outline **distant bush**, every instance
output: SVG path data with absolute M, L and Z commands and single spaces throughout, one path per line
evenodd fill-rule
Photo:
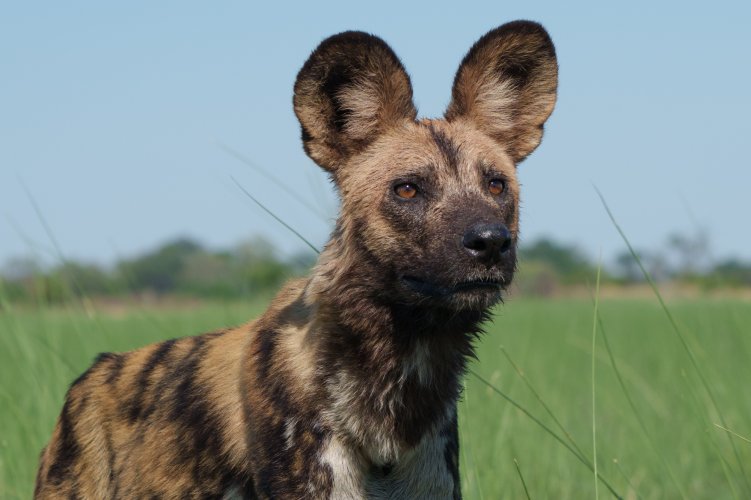
M 527 262 L 535 262 L 548 264 L 562 284 L 582 283 L 593 276 L 595 268 L 586 255 L 575 246 L 562 244 L 547 238 L 541 238 L 535 242 L 521 247 L 519 254 L 520 261 L 522 265 Z
M 597 271 L 596 267 L 585 253 L 575 246 L 563 244 L 548 238 L 542 238 L 534 242 L 521 246 L 519 253 L 519 271 L 515 278 L 515 287 L 521 294 L 546 296 L 553 295 L 560 287 L 593 283 Z M 603 279 L 610 279 L 608 272 L 603 272 Z
M 702 281 L 709 287 L 746 287 L 751 286 L 751 263 L 747 262 L 743 262 L 737 259 L 731 259 L 720 262 L 712 268 L 712 272 L 702 277 Z
M 121 260 L 110 271 L 89 263 L 67 262 L 45 271 L 30 259 L 17 259 L 6 265 L 0 278 L 0 298 L 7 301 L 30 301 L 48 304 L 61 303 L 76 298 L 96 296 L 120 296 L 128 294 L 172 294 L 219 298 L 231 298 L 270 293 L 291 277 L 306 272 L 315 259 L 307 254 L 283 260 L 270 244 L 261 238 L 252 239 L 229 250 L 211 251 L 192 239 L 180 238 L 168 242 L 153 250 L 132 258 Z
M 189 239 L 182 238 L 166 244 L 154 251 L 145 254 L 134 259 L 127 260 L 118 264 L 117 269 L 127 283 L 130 291 L 139 291 L 148 290 L 158 293 L 175 292 L 178 286 L 180 276 L 189 257 L 203 251 L 199 244 Z

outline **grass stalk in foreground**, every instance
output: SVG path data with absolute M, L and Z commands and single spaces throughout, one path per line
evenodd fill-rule
M 572 446 L 580 456 L 584 457 L 585 455 L 572 436 L 555 415 L 550 407 L 548 406 L 523 372 L 510 356 L 510 355 L 504 346 L 501 346 L 500 349 L 506 359 L 526 386 L 535 397 L 567 439 Z
M 593 465 L 583 456 L 577 453 L 575 449 L 549 427 L 514 400 L 509 396 L 471 369 L 466 370 L 493 391 L 510 403 L 519 410 L 549 434 L 577 458 L 582 463 L 592 471 L 594 471 Z M 597 477 L 608 489 L 616 498 L 623 498 L 602 475 L 598 473 Z
M 69 262 L 65 256 L 60 245 L 45 216 L 35 198 L 26 184 L 19 177 L 19 180 L 47 236 L 54 249 L 55 254 L 61 265 L 64 266 Z M 73 295 L 79 299 L 78 301 L 83 308 L 88 313 L 92 313 L 87 307 L 86 296 L 83 289 L 80 285 L 75 276 L 66 269 L 65 271 L 71 281 L 74 291 Z M 67 286 L 65 292 L 68 294 L 72 293 Z
M 745 437 L 735 432 L 716 423 L 714 423 L 715 427 L 719 428 L 724 431 L 733 435 L 740 439 L 749 443 L 751 443 L 751 439 Z
M 672 328 L 687 355 L 694 370 L 698 376 L 703 388 L 710 400 L 713 408 L 717 414 L 723 427 L 727 427 L 726 421 L 715 396 L 699 364 L 693 351 L 690 347 L 682 330 L 664 300 L 661 293 L 622 229 L 616 220 L 603 195 L 595 185 L 596 191 L 612 223 L 625 243 L 629 251 L 656 297 Z M 730 442 L 747 493 L 751 494 L 751 486 L 745 473 L 740 455 L 735 442 L 730 433 L 725 432 Z
M 279 179 L 238 151 L 224 143 L 218 142 L 218 147 L 231 156 L 249 167 L 270 181 L 280 189 L 286 193 L 292 199 L 303 206 L 318 217 L 322 222 L 328 222 L 328 219 L 324 213 L 312 203 L 308 201 L 293 190 L 284 182 Z
M 688 379 L 688 375 L 682 367 L 680 372 L 684 382 L 688 396 L 687 400 L 693 406 L 694 412 L 704 428 L 709 429 L 711 426 L 699 395 Z M 711 433 L 707 432 L 703 436 L 709 442 L 717 457 L 722 468 L 723 474 L 727 483 L 730 487 L 733 498 L 737 500 L 741 497 L 738 492 L 732 478 L 732 469 L 721 449 L 717 441 Z
M 629 390 L 627 388 L 609 343 L 608 338 L 601 316 L 598 314 L 597 319 L 601 337 L 617 380 L 632 412 L 636 418 L 638 424 L 648 441 L 653 451 L 661 461 L 678 492 L 683 499 L 688 499 L 670 464 L 658 447 L 652 435 L 649 431 L 641 414 L 637 408 Z
M 599 500 L 599 489 L 597 477 L 598 477 L 597 456 L 596 427 L 596 390 L 595 355 L 599 298 L 599 293 L 601 273 L 601 255 L 597 269 L 595 294 L 594 301 L 594 314 L 592 332 L 592 348 L 591 363 L 592 385 L 592 428 L 593 450 L 593 467 L 595 494 L 595 498 Z
M 516 469 L 517 472 L 522 484 L 527 500 L 531 500 L 531 498 L 525 481 L 516 458 L 514 458 L 513 461 L 515 465 Z
M 233 176 L 229 176 L 240 190 L 258 206 L 273 218 L 296 236 L 315 252 L 316 254 L 320 254 L 320 250 L 317 248 L 309 241 L 297 231 L 289 225 L 247 191 Z
M 628 485 L 631 490 L 637 498 L 639 497 L 637 488 L 633 484 L 628 476 L 621 466 L 618 459 L 614 458 L 612 461 Z

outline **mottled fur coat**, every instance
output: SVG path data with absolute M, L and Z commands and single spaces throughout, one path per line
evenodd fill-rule
M 557 67 L 554 46 L 542 26 L 519 20 L 490 31 L 473 46 L 460 65 L 453 85 L 451 101 L 443 119 L 417 119 L 410 80 L 397 56 L 383 40 L 363 32 L 343 32 L 322 42 L 301 69 L 294 88 L 294 109 L 302 127 L 302 140 L 309 157 L 329 172 L 341 195 L 341 210 L 334 232 L 309 277 L 286 284 L 261 318 L 237 328 L 159 343 L 125 354 L 103 354 L 71 385 L 51 440 L 42 453 L 35 495 L 36 499 L 191 498 L 357 499 L 362 498 L 460 498 L 457 426 L 457 404 L 465 365 L 483 321 L 511 280 L 515 268 L 519 205 L 516 165 L 537 147 L 556 99 Z

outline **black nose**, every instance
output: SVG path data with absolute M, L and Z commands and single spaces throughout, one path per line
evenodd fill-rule
M 496 260 L 505 252 L 510 248 L 512 240 L 510 232 L 505 225 L 497 223 L 480 223 L 470 228 L 463 236 L 462 243 L 466 251 L 473 257 L 482 262 L 491 262 Z

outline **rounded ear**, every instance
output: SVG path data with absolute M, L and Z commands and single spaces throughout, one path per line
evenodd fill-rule
M 302 128 L 302 139 L 306 153 L 324 169 L 333 172 L 352 155 L 360 151 L 388 129 L 406 120 L 415 121 L 416 110 L 412 100 L 412 89 L 409 77 L 395 54 L 383 40 L 367 33 L 350 31 L 338 34 L 324 40 L 314 51 L 298 74 L 294 90 L 294 109 Z
M 452 100 L 444 116 L 449 121 L 463 119 L 473 122 L 475 126 L 499 143 L 518 164 L 540 144 L 543 132 L 543 125 L 552 112 L 556 101 L 558 68 L 554 45 L 545 29 L 539 24 L 529 21 L 513 21 L 492 30 L 479 39 L 464 58 L 456 74 L 452 91 Z

